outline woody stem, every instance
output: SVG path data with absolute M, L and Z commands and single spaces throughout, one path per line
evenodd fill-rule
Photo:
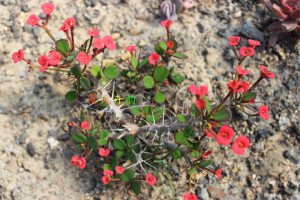
M 218 110 L 227 100 L 232 94 L 233 92 L 230 91 L 226 96 L 217 107 L 215 107 L 209 116 L 211 116 L 215 114 Z

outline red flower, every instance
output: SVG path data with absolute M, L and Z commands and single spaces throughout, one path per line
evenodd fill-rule
M 230 144 L 232 139 L 234 135 L 234 130 L 230 127 L 226 125 L 225 125 L 221 127 L 218 134 L 216 135 L 216 139 L 218 143 L 222 145 L 226 145 Z
M 24 54 L 22 49 L 19 49 L 18 52 L 14 52 L 12 55 L 12 59 L 14 60 L 14 63 L 20 62 L 19 61 L 24 59 Z
M 250 98 L 247 102 L 250 104 L 254 103 L 254 99 L 252 98 Z
M 222 169 L 217 169 L 219 170 L 215 171 L 215 175 L 219 178 L 223 177 L 222 176 L 221 172 L 222 174 Z
M 93 44 L 94 42 L 93 47 L 99 49 L 103 49 L 104 48 L 104 44 L 102 39 L 100 38 L 95 38 L 93 42 Z
M 207 159 L 212 152 L 212 150 L 208 150 L 210 151 L 205 151 L 202 156 L 203 159 Z
M 229 45 L 234 46 L 238 45 L 239 40 L 240 42 L 240 37 L 235 36 L 231 36 L 229 39 Z
M 241 66 L 237 66 L 236 69 L 237 73 L 241 76 L 244 75 L 248 75 L 249 73 L 249 71 L 247 70 L 243 70 Z
M 166 52 L 170 55 L 174 54 L 172 53 L 174 52 L 170 49 Z
M 75 122 L 71 121 L 69 124 L 69 126 L 78 126 Z
M 69 30 L 69 28 L 73 28 L 74 29 L 76 25 L 76 20 L 73 18 L 67 18 L 64 23 L 68 28 Z
M 239 81 L 234 80 L 228 83 L 228 87 L 229 91 L 234 92 L 234 93 L 238 92 L 238 91 L 240 87 L 241 82 Z
M 105 45 L 108 49 L 112 50 L 116 49 L 116 44 L 114 42 L 112 37 L 110 36 L 104 36 L 103 41 Z
M 245 136 L 240 136 L 235 140 L 237 141 L 233 142 L 232 147 L 233 151 L 237 154 L 239 155 L 243 155 L 245 153 L 245 149 L 249 147 L 250 143 L 250 140 Z
M 49 65 L 54 65 L 52 66 L 58 65 L 58 62 L 59 64 L 61 58 L 61 54 L 57 51 L 50 51 L 49 53 L 50 57 L 48 61 L 49 63 Z
M 81 124 L 81 128 L 85 130 L 91 129 L 90 128 L 90 126 L 87 121 L 83 121 Z
M 148 60 L 150 64 L 154 65 L 160 60 L 160 56 L 156 53 L 152 53 L 148 58 Z
M 120 166 L 116 166 L 115 169 L 118 174 L 122 174 L 124 171 L 125 170 L 124 167 Z
M 215 132 L 214 131 L 207 129 L 205 129 L 205 132 L 208 137 L 214 137 L 215 135 L 214 136 Z
M 251 47 L 254 48 L 259 45 L 260 45 L 260 42 L 255 40 L 249 39 L 248 40 L 248 41 Z
M 113 171 L 109 170 L 104 170 L 103 172 L 104 176 L 112 177 L 111 176 L 113 175 Z
M 167 43 L 167 47 L 168 49 L 172 49 L 174 46 L 174 42 L 172 41 L 168 41 Z
M 136 47 L 137 46 L 128 46 L 127 45 L 126 50 L 131 53 L 134 51 L 135 51 Z
M 29 26 L 30 25 L 34 26 L 38 24 L 40 19 L 40 18 L 33 14 L 34 15 L 30 15 L 26 22 Z
M 194 94 L 196 94 L 198 96 L 202 96 L 207 94 L 208 92 L 208 87 L 204 85 L 202 86 L 197 87 L 196 85 L 192 85 L 189 87 L 189 91 Z
M 81 169 L 84 169 L 86 165 L 86 159 L 84 158 L 80 158 L 77 156 L 73 156 L 71 159 L 71 163 L 73 166 L 77 166 Z
M 169 30 L 171 25 L 173 22 L 173 20 L 169 20 L 165 21 L 161 21 L 161 25 L 165 27 Z
M 258 108 L 259 114 L 263 119 L 268 119 L 270 117 L 268 113 L 268 107 L 266 106 L 261 106 Z
M 102 182 L 105 184 L 109 184 L 111 179 L 110 178 L 109 176 L 103 176 L 102 178 Z
M 186 200 L 197 200 L 197 196 L 194 194 L 189 193 L 191 192 L 186 192 L 184 195 L 183 199 Z
M 81 63 L 85 64 L 83 65 L 88 65 L 92 58 L 92 55 L 87 55 L 86 53 L 82 52 L 80 52 L 77 56 L 77 60 Z
M 157 179 L 156 177 L 149 173 L 146 175 L 146 180 L 150 185 L 154 185 L 156 183 Z
M 206 108 L 206 103 L 204 99 L 200 98 L 201 99 L 196 99 L 195 105 L 198 109 L 202 108 Z
M 241 56 L 253 56 L 254 54 L 254 49 L 250 47 L 248 48 L 244 46 L 240 48 L 239 53 Z
M 70 27 L 64 23 L 60 28 L 59 31 L 62 31 L 67 32 L 68 31 Z
M 54 8 L 54 5 L 51 3 L 45 3 L 41 5 L 41 9 L 42 9 L 44 14 L 49 15 L 53 12 Z
M 100 35 L 100 32 L 98 30 L 94 29 L 92 30 L 88 30 L 88 34 L 93 37 L 96 37 Z
M 101 156 L 105 156 L 105 157 L 109 155 L 110 154 L 110 150 L 108 149 L 100 148 L 99 151 L 99 155 Z
M 268 70 L 265 66 L 261 65 L 260 64 L 262 74 L 264 78 L 268 78 L 266 77 L 270 78 L 274 78 L 275 77 L 274 73 L 273 73 L 269 71 Z
M 249 83 L 244 81 L 242 83 L 241 81 L 239 87 L 237 91 L 239 92 L 243 92 L 248 90 L 249 88 Z
M 47 56 L 45 55 L 43 55 L 39 57 L 38 60 L 39 64 L 41 65 L 40 70 L 42 72 L 46 70 L 48 66 L 48 60 L 49 60 Z

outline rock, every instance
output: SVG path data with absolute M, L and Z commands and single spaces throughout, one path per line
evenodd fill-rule
M 217 58 L 221 58 L 222 56 L 221 52 L 215 48 L 211 47 L 207 48 L 207 50 L 206 61 L 209 67 L 214 67 L 218 66 L 218 64 L 220 61 L 220 59 L 215 59 Z
M 40 33 L 40 29 L 38 28 L 34 28 L 33 31 L 35 37 L 38 38 L 39 38 Z
M 90 5 L 91 7 L 95 7 L 97 5 L 98 1 L 96 0 L 88 0 L 90 1 Z
M 281 115 L 279 119 L 279 123 L 278 121 L 280 129 L 281 130 L 286 130 L 289 125 L 290 127 L 290 122 L 288 118 L 287 119 L 286 115 Z
M 144 40 L 140 40 L 139 45 L 138 43 L 139 47 L 144 47 L 146 44 Z
M 197 196 L 201 198 L 199 199 L 205 200 L 209 199 L 209 195 L 206 189 L 204 188 L 200 188 L 200 186 L 197 190 Z
M 7 114 L 8 112 L 8 108 L 0 105 L 0 114 Z
M 121 36 L 121 34 L 119 33 L 114 33 L 111 35 L 114 40 L 116 40 L 120 38 Z
M 288 150 L 284 151 L 283 154 L 284 158 L 289 159 L 291 158 L 291 156 Z
M 240 10 L 238 12 L 234 13 L 233 17 L 236 18 L 240 18 L 242 13 Z
M 100 13 L 100 9 L 96 8 L 92 8 L 94 9 L 86 9 L 84 13 L 84 17 L 89 20 L 91 24 L 97 24 L 97 25 L 105 18 L 101 18 Z
M 28 6 L 29 5 L 24 5 L 21 7 L 21 11 L 26 12 L 28 12 L 30 10 Z
M 204 33 L 204 28 L 202 24 L 201 23 L 197 23 L 198 30 L 200 33 Z
M 111 65 L 115 65 L 116 63 L 116 61 L 111 59 L 104 59 L 103 61 L 103 65 L 106 66 L 107 64 L 107 66 Z
M 18 27 L 14 24 L 11 26 L 11 31 L 14 33 L 18 33 L 19 31 Z
M 99 0 L 99 2 L 103 5 L 107 5 L 107 0 Z
M 59 143 L 58 140 L 54 139 L 56 138 L 51 137 L 50 138 L 49 137 L 47 141 L 50 146 L 51 150 L 52 149 L 58 146 Z
M 121 56 L 122 61 L 123 60 L 124 61 L 128 60 L 131 56 L 131 53 L 129 52 L 126 53 Z
M 43 13 L 40 13 L 39 16 L 40 18 L 45 20 L 47 17 L 47 15 Z
M 25 143 L 26 135 L 25 133 L 21 133 L 16 141 L 17 144 L 24 144 Z
M 243 35 L 250 39 L 252 39 L 257 40 L 262 42 L 264 40 L 263 33 L 256 28 L 252 21 L 248 20 L 246 20 L 246 22 L 245 20 L 243 24 L 242 22 L 241 32 Z
M 26 150 L 28 154 L 32 157 L 35 155 L 35 149 L 32 143 L 31 142 L 27 144 Z
M 216 199 L 214 198 L 225 199 L 227 196 L 227 194 L 221 189 L 213 187 L 210 187 L 208 190 L 209 193 L 212 199 L 213 198 Z
M 66 134 L 61 135 L 56 139 L 60 141 L 65 141 L 69 139 L 69 134 L 66 133 Z

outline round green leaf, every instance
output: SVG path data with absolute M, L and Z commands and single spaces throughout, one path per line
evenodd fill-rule
M 145 66 L 148 62 L 148 58 L 146 58 L 140 62 L 138 66 L 138 68 L 141 68 Z
M 77 68 L 73 67 L 71 69 L 71 73 L 75 75 L 75 76 L 80 78 L 82 75 L 81 71 Z
M 136 59 L 137 58 L 133 56 L 131 59 L 131 61 L 133 69 L 136 69 L 138 64 L 138 60 Z
M 124 137 L 124 138 L 128 145 L 131 146 L 133 144 L 134 140 L 134 135 L 131 134 Z
M 181 53 L 177 52 L 173 54 L 174 56 L 180 59 L 186 58 L 185 57 L 185 55 Z
M 99 145 L 104 146 L 102 145 L 107 145 L 108 141 L 105 139 L 99 139 L 98 142 Z
M 119 175 L 121 180 L 125 181 L 126 182 L 130 182 L 134 177 L 134 171 L 128 169 L 126 170 L 121 174 Z
M 214 115 L 214 120 L 216 121 L 220 121 L 218 122 L 222 121 L 226 121 L 230 119 L 231 118 L 231 114 L 229 110 L 225 109 L 224 109 L 217 111 Z
M 246 101 L 250 100 L 251 98 L 254 99 L 256 98 L 256 93 L 254 92 L 250 92 L 248 93 L 244 96 L 243 100 Z
M 89 79 L 86 77 L 82 77 L 80 83 L 81 87 L 86 90 L 88 90 L 91 86 Z
M 148 105 L 149 106 L 144 106 L 144 112 L 147 114 L 151 114 L 152 112 L 152 106 Z
M 70 91 L 66 93 L 65 98 L 67 101 L 73 101 L 77 99 L 78 95 L 77 96 L 76 91 Z
M 113 143 L 115 148 L 120 150 L 124 150 L 126 145 L 124 141 L 122 140 L 114 140 L 114 142 Z
M 136 157 L 133 151 L 129 151 L 128 153 L 128 157 L 131 162 L 134 163 L 136 162 Z
M 172 151 L 171 155 L 173 159 L 180 159 L 181 158 L 181 154 L 179 150 L 175 149 L 177 150 Z
M 115 65 L 111 65 L 107 67 L 106 67 L 103 72 L 103 73 L 105 77 L 105 78 L 109 79 L 113 79 L 117 77 L 119 73 L 118 69 Z
M 98 147 L 98 143 L 94 136 L 89 136 L 88 140 L 88 144 L 90 147 L 91 148 L 94 150 L 98 150 L 99 148 Z
M 194 174 L 192 173 L 196 172 L 196 167 L 194 167 L 188 171 L 188 174 Z
M 199 151 L 194 151 L 189 154 L 193 157 L 199 157 L 200 155 Z
M 116 154 L 117 158 L 120 158 L 124 156 L 125 155 L 125 151 L 121 150 L 117 151 Z
M 97 65 L 93 66 L 91 69 L 91 73 L 94 77 L 98 77 L 100 74 L 100 67 Z
M 209 166 L 214 163 L 212 162 L 214 161 L 205 160 L 201 161 L 198 165 L 200 168 L 204 168 Z
M 164 111 L 164 107 L 160 106 L 158 107 L 157 107 L 153 110 L 153 114 L 156 115 L 163 115 Z
M 102 138 L 106 138 L 107 137 L 109 133 L 108 134 L 108 130 L 102 130 L 99 135 L 101 139 Z
M 130 108 L 130 110 L 132 113 L 133 114 L 137 116 L 141 115 L 139 114 L 143 112 L 141 108 L 139 107 L 132 107 L 134 108 Z
M 179 114 L 178 113 L 177 118 L 178 121 L 183 123 L 186 122 L 186 119 L 184 115 L 183 114 Z
M 134 146 L 132 147 L 134 148 L 132 148 L 135 153 L 139 153 L 140 151 L 140 145 L 138 144 Z
M 87 140 L 86 136 L 80 133 L 76 133 L 78 134 L 74 134 L 70 137 L 75 141 L 81 143 L 86 141 Z
M 182 75 L 178 73 L 175 74 L 171 76 L 171 77 L 173 81 L 177 84 L 178 84 L 182 83 L 184 79 L 183 75 Z
M 153 87 L 154 83 L 154 81 L 152 77 L 150 76 L 145 76 L 144 79 L 144 84 L 145 88 L 150 89 Z
M 168 77 L 169 73 L 168 69 L 162 66 L 158 67 L 157 67 L 154 72 L 154 79 L 159 82 L 164 82 L 167 77 Z
M 132 186 L 132 191 L 136 194 L 138 194 L 140 191 L 140 186 L 139 182 L 135 181 L 133 181 Z
M 165 52 L 167 49 L 167 44 L 165 42 L 161 42 L 160 45 L 160 46 Z
M 159 117 L 155 115 L 146 115 L 146 119 L 148 122 L 155 123 L 159 121 Z
M 175 141 L 179 144 L 184 144 L 185 143 L 187 139 L 185 133 L 183 131 L 179 131 L 175 136 Z
M 165 95 L 164 94 L 160 92 L 156 92 L 155 95 L 155 101 L 158 103 L 163 103 L 165 100 Z
M 164 52 L 162 48 L 158 46 L 155 47 L 155 52 L 160 55 L 162 55 Z
M 115 170 L 116 165 L 117 167 L 118 162 L 117 158 L 114 156 L 113 155 L 110 159 L 110 163 L 109 163 L 113 170 L 114 168 Z
M 68 41 L 64 39 L 62 39 L 55 42 L 55 44 L 56 48 L 59 52 L 63 54 L 68 53 L 69 53 L 70 49 Z
M 103 166 L 103 170 L 112 170 L 111 166 L 108 164 L 104 164 Z

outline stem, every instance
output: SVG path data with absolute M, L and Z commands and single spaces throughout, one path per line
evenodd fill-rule
M 50 31 L 46 26 L 45 24 L 43 27 L 46 32 L 53 41 L 56 42 L 56 40 Z
M 88 49 L 88 51 L 86 52 L 88 55 L 91 47 L 91 45 L 93 41 L 93 36 L 91 36 L 90 43 Z
M 86 159 L 90 156 L 93 150 L 94 149 L 90 149 L 89 153 L 87 154 Z
M 264 77 L 261 75 L 257 81 L 252 85 L 252 87 L 245 92 L 242 98 L 247 94 L 253 90 L 254 88 L 255 90 L 255 88 Z
M 67 72 L 69 71 L 58 69 L 47 68 L 47 70 L 58 71 L 63 72 Z
M 47 16 L 46 23 L 47 26 L 50 16 L 49 13 Z
M 191 175 L 189 175 L 189 181 L 188 192 L 190 192 L 191 188 Z
M 234 53 L 237 60 L 239 61 L 239 55 L 238 57 L 236 46 L 233 46 L 234 50 Z
M 82 69 L 82 73 L 84 73 L 87 67 L 87 65 L 85 65 L 83 71 Z
M 72 45 L 71 48 L 72 46 L 72 51 L 74 51 L 74 35 L 73 28 L 71 28 L 71 33 L 72 41 Z
M 232 94 L 233 92 L 230 91 L 218 106 L 214 108 L 210 115 L 208 116 L 211 116 L 215 114 L 216 111 L 217 113 L 217 111 L 227 100 Z
M 238 66 L 240 66 L 245 59 L 246 57 L 245 55 L 243 58 L 239 60 Z

